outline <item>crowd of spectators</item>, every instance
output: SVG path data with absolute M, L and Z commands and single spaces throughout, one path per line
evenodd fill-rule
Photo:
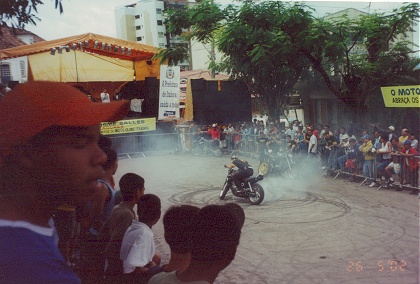
M 282 123 L 278 120 L 265 122 L 255 120 L 251 122 L 230 123 L 226 125 L 219 125 L 215 123 L 210 126 L 197 127 L 193 124 L 190 130 L 192 137 L 199 136 L 216 141 L 222 149 L 233 150 L 259 155 L 261 163 L 266 149 L 274 152 L 283 151 L 291 151 L 297 160 L 304 160 L 308 157 L 312 161 L 318 162 L 324 174 L 347 173 L 349 181 L 356 181 L 356 177 L 364 177 L 367 186 L 385 188 L 389 187 L 395 182 L 393 177 L 398 176 L 399 180 L 397 190 L 402 190 L 402 184 L 413 188 L 413 194 L 418 192 L 419 163 L 418 148 L 418 142 L 415 132 L 405 128 L 398 131 L 392 125 L 383 130 L 371 123 L 368 128 L 358 131 L 353 130 L 353 125 L 349 125 L 348 130 L 344 127 L 334 130 L 327 125 L 320 125 L 316 127 L 309 122 L 304 126 L 300 124 L 298 120 L 293 121 L 290 125 Z M 372 130 L 371 134 L 368 129 Z

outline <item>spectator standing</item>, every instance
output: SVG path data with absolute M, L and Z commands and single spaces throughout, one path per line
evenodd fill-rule
M 369 135 L 365 134 L 367 135 L 362 136 L 362 142 L 363 144 L 359 146 L 359 151 L 363 153 L 364 160 L 363 165 L 363 174 L 366 179 L 367 179 L 368 183 L 370 182 L 369 187 L 374 187 L 376 184 L 372 178 L 373 176 L 373 162 L 375 149 L 373 152 L 372 149 L 374 149 L 372 142 L 370 139 Z
M 106 89 L 104 89 L 102 93 L 101 92 L 100 96 L 102 103 L 109 103 L 110 101 L 110 96 Z
M 376 170 L 378 177 L 384 176 L 386 180 L 385 173 L 385 169 L 391 162 L 391 158 L 392 146 L 391 142 L 388 141 L 388 136 L 383 134 L 380 138 L 380 148 L 376 151 L 377 155 L 378 157 L 378 155 L 382 156 L 381 163 L 377 164 Z
M 401 136 L 398 138 L 400 143 L 404 143 L 407 140 L 409 140 L 409 133 L 408 129 L 405 128 L 401 130 Z
M 411 142 L 411 148 L 413 148 L 417 151 L 419 150 L 418 147 L 418 141 L 415 137 L 415 135 L 413 131 L 410 131 L 409 134 L 409 139 Z
M 311 136 L 310 137 L 308 144 L 308 153 L 310 157 L 314 160 L 317 158 L 317 146 L 318 140 L 314 133 L 313 132 L 312 128 L 308 128 L 310 129 L 307 129 L 307 134 Z
M 419 160 L 415 157 L 419 155 L 418 154 L 418 153 L 415 149 L 411 147 L 411 142 L 410 140 L 406 140 L 403 144 L 403 148 L 401 152 L 401 154 L 403 157 L 403 168 L 405 168 L 408 173 L 408 178 L 407 182 L 413 187 L 418 187 L 419 185 L 418 183 L 419 175 L 418 171 L 419 167 Z M 417 193 L 419 189 L 415 189 L 410 193 Z
M 401 173 L 401 157 L 400 152 L 402 149 L 402 144 L 398 142 L 400 141 L 398 139 L 394 138 L 391 142 L 392 148 L 392 152 L 390 153 L 392 158 L 392 162 L 388 164 L 388 165 L 385 169 L 385 174 L 388 185 L 392 184 L 394 181 L 392 174 L 395 174 L 400 175 Z
M 257 139 L 257 147 L 259 155 L 260 164 L 264 162 L 265 156 L 265 151 L 267 147 L 267 142 L 269 141 L 267 137 L 265 135 L 263 131 L 259 132 L 259 135 Z
M 140 199 L 137 206 L 138 221 L 134 220 L 124 235 L 121 247 L 120 258 L 123 262 L 124 279 L 123 283 L 146 283 L 152 275 L 149 270 L 156 266 L 160 266 L 160 257 L 155 254 L 155 247 L 153 237 L 152 227 L 157 223 L 161 215 L 161 204 L 160 200 L 156 195 L 150 194 L 145 194 Z
M 133 209 L 143 195 L 145 190 L 145 182 L 142 177 L 134 173 L 126 173 L 121 178 L 119 182 L 120 191 L 124 200 L 114 207 L 108 222 L 102 229 L 107 236 L 109 236 L 104 252 L 105 258 L 107 261 L 105 272 L 107 283 L 115 283 L 119 281 L 121 276 L 123 273 L 123 264 L 120 257 L 121 244 L 126 231 L 136 217 L 136 215 Z
M 103 177 L 104 171 L 101 165 L 106 161 L 106 155 L 98 146 L 100 131 L 100 122 L 118 120 L 124 118 L 128 111 L 128 105 L 123 101 L 106 104 L 92 103 L 85 94 L 67 84 L 47 82 L 31 82 L 16 86 L 9 96 L 5 96 L 0 104 L 0 165 L 0 247 L 0 283 L 81 283 L 77 277 L 67 265 L 54 243 L 53 230 L 49 225 L 49 221 L 57 207 L 63 204 L 84 206 L 94 193 L 100 186 L 98 179 Z M 57 94 L 63 94 L 58 101 Z

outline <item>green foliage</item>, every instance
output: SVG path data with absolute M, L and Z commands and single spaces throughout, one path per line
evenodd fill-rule
M 1 0 L 0 9 L 0 25 L 7 25 L 11 26 L 15 28 L 23 29 L 26 24 L 36 25 L 36 21 L 40 20 L 32 11 L 32 10 L 37 14 L 37 6 L 45 4 L 40 0 Z M 55 8 L 58 8 L 61 15 L 63 13 L 62 0 L 55 0 Z
M 203 1 L 202 3 L 184 11 L 169 21 L 169 25 L 178 26 L 169 30 L 180 32 L 188 27 L 190 31 L 186 39 L 192 38 L 204 43 L 214 41 L 217 47 L 224 55 L 222 62 L 211 64 L 211 68 L 227 72 L 234 78 L 244 80 L 249 87 L 250 91 L 260 98 L 271 116 L 276 116 L 283 111 L 292 89 L 297 81 L 307 79 L 314 83 L 317 78 L 322 78 L 327 88 L 346 104 L 349 109 L 361 113 L 365 112 L 371 97 L 378 96 L 381 86 L 393 84 L 411 84 L 419 80 L 412 69 L 419 62 L 410 55 L 412 43 L 402 40 L 402 36 L 412 31 L 412 24 L 419 21 L 419 3 L 408 3 L 388 15 L 377 13 L 372 13 L 353 18 L 345 14 L 339 17 L 326 17 L 322 19 L 315 19 L 312 15 L 313 9 L 301 3 L 295 2 L 269 1 L 256 2 L 246 1 L 240 6 L 230 5 L 223 9 L 211 1 Z M 182 58 L 182 52 L 174 50 L 174 55 Z M 169 59 L 171 51 L 165 51 L 166 55 Z

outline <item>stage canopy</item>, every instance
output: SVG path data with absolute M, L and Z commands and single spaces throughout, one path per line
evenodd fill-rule
M 159 60 L 152 60 L 153 55 L 159 50 L 155 47 L 110 37 L 89 33 L 85 34 L 47 41 L 6 49 L 0 50 L 0 60 L 28 56 L 28 80 L 41 81 L 82 82 L 105 82 L 143 80 L 147 77 L 154 77 L 159 78 L 160 67 Z

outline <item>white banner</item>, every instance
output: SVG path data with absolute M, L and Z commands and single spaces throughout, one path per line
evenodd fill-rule
M 179 119 L 179 106 L 180 84 L 180 66 L 173 66 L 161 65 L 160 70 L 160 80 L 159 103 L 159 107 L 158 120 Z

